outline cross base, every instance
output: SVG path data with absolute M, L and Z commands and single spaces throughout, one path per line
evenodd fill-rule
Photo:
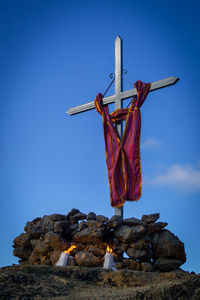
M 116 216 L 120 216 L 123 221 L 123 206 L 121 207 L 115 207 L 115 214 Z

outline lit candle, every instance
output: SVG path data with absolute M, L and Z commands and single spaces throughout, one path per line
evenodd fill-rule
M 105 253 L 104 259 L 104 263 L 103 268 L 107 269 L 111 269 L 115 271 L 117 270 L 115 266 L 114 258 L 112 253 L 112 249 L 107 246 L 106 255 Z
M 73 245 L 67 250 L 62 252 L 59 259 L 56 263 L 55 266 L 65 266 L 67 265 L 70 252 L 75 248 L 77 247 L 74 245 Z
M 68 261 L 69 254 L 64 252 L 62 252 L 59 259 L 56 263 L 55 265 L 58 266 L 66 266 Z

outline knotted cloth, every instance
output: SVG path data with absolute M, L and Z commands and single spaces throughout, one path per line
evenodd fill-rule
M 140 155 L 140 143 L 141 121 L 141 115 L 140 108 L 145 100 L 150 90 L 151 83 L 146 84 L 138 80 L 134 85 L 137 90 L 137 96 L 133 98 L 130 107 L 125 109 L 117 109 L 110 115 L 108 105 L 102 106 L 102 100 L 103 96 L 100 92 L 95 99 L 95 105 L 97 112 L 99 112 L 103 120 L 103 125 L 105 144 L 106 161 L 108 173 L 111 207 L 121 207 L 125 201 L 137 201 L 141 197 L 142 191 L 142 177 Z M 121 139 L 114 124 L 123 121 L 121 120 L 126 120 L 123 135 Z

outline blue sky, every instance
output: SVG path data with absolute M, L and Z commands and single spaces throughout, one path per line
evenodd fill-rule
M 1 193 L 1 239 L 0 266 L 6 266 L 18 261 L 12 254 L 12 240 L 23 231 L 25 223 L 39 216 L 54 213 L 66 213 L 73 207 L 78 208 L 85 213 L 91 211 L 111 217 L 115 212 L 110 205 L 102 125 L 102 121 L 98 113 L 94 110 L 71 117 L 65 113 L 68 108 L 94 100 L 98 92 L 104 92 L 110 82 L 109 74 L 114 72 L 114 42 L 118 34 L 123 38 L 123 48 L 124 67 L 128 72 L 125 78 L 133 83 L 139 79 L 145 82 L 151 82 L 175 75 L 181 79 L 173 86 L 150 93 L 142 108 L 141 154 L 143 178 L 143 195 L 139 201 L 126 203 L 124 207 L 124 216 L 141 218 L 142 214 L 160 212 L 160 221 L 168 222 L 168 228 L 184 242 L 188 261 L 183 265 L 184 270 L 200 272 L 199 254 L 200 250 L 199 230 L 200 192 L 200 170 L 199 113 L 200 107 L 198 87 L 199 57 L 200 44 L 199 39 L 200 20 L 199 15 L 200 4 L 198 0 L 186 1 L 93 1 L 19 0 L 19 1 L 0 1 L 0 53 L 1 145 L 0 149 L 1 171 L 0 175 Z M 124 90 L 131 89 L 132 85 L 124 80 Z M 115 93 L 113 87 L 107 95 Z M 128 105 L 128 99 L 123 105 Z

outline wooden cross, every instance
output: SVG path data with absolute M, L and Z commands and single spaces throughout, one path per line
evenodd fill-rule
M 115 103 L 115 109 L 119 109 L 122 108 L 122 101 L 137 95 L 137 91 L 136 88 L 131 89 L 126 91 L 123 91 L 123 75 L 122 77 L 123 72 L 122 51 L 122 40 L 118 35 L 115 41 L 115 94 L 111 96 L 103 98 L 102 100 L 104 105 Z M 169 77 L 158 81 L 152 82 L 151 85 L 150 91 L 152 91 L 169 86 L 174 84 L 178 81 L 178 77 Z M 84 112 L 95 108 L 94 100 L 85 104 L 77 106 L 71 108 L 66 112 L 70 115 L 72 115 Z M 119 215 L 123 220 L 123 206 L 119 208 L 115 208 L 115 215 Z M 122 130 L 123 132 L 122 122 L 118 124 L 117 123 L 116 127 L 120 137 L 122 137 Z

